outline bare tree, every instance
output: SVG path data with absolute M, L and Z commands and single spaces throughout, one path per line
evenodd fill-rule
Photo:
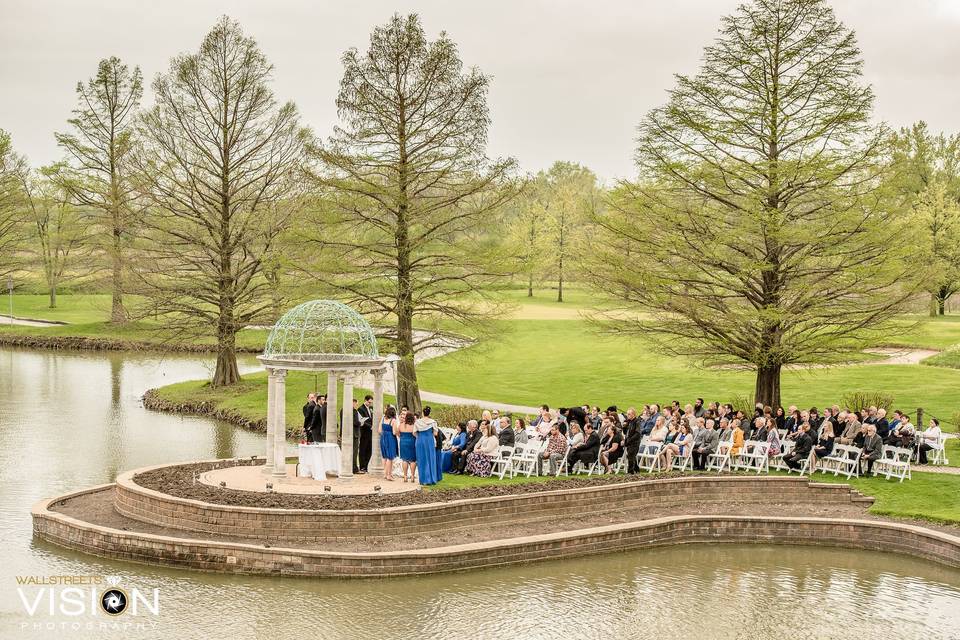
M 9 134 L 0 128 L 0 277 L 5 277 L 17 270 L 19 263 L 17 256 L 23 240 L 23 202 L 24 196 L 21 177 L 27 169 L 24 159 L 14 152 Z
M 150 268 L 142 270 L 145 289 L 154 312 L 164 316 L 166 327 L 199 334 L 215 330 L 217 345 L 217 360 L 212 385 L 230 385 L 240 380 L 236 358 L 236 333 L 246 325 L 268 318 L 271 303 L 269 287 L 263 273 L 264 261 L 293 208 L 276 204 L 296 198 L 303 148 L 309 133 L 299 126 L 297 110 L 291 102 L 278 107 L 269 85 L 273 69 L 253 39 L 244 35 L 238 23 L 224 16 L 205 37 L 198 53 L 173 57 L 169 71 L 153 82 L 156 104 L 142 118 L 142 152 L 138 154 L 139 173 L 151 205 L 143 251 Z
M 666 353 L 686 354 L 707 362 L 746 364 L 756 370 L 755 401 L 779 404 L 781 368 L 786 364 L 823 362 L 862 347 L 868 340 L 890 330 L 897 311 L 916 289 L 918 265 L 903 259 L 911 248 L 908 232 L 882 190 L 887 131 L 869 122 L 874 93 L 862 81 L 862 63 L 853 32 L 837 21 L 823 0 L 752 0 L 723 20 L 718 39 L 705 49 L 703 68 L 695 77 L 679 76 L 666 106 L 653 110 L 641 124 L 636 156 L 642 181 L 621 186 L 617 209 L 598 219 L 607 232 L 600 239 L 592 273 L 598 285 L 652 312 L 653 320 L 621 323 L 619 327 L 655 338 Z
M 362 310 L 393 323 L 386 337 L 394 341 L 399 357 L 399 402 L 418 410 L 420 401 L 414 358 L 415 352 L 433 342 L 433 335 L 415 335 L 414 325 L 441 321 L 466 324 L 475 322 L 485 308 L 465 300 L 500 271 L 485 258 L 482 239 L 485 228 L 496 223 L 501 205 L 516 194 L 510 176 L 513 160 L 489 161 L 485 154 L 489 118 L 486 98 L 490 79 L 475 68 L 465 72 L 455 45 L 445 33 L 428 43 L 417 15 L 397 16 L 373 31 L 366 53 L 351 49 L 343 55 L 344 73 L 337 102 L 342 127 L 336 129 L 328 144 L 314 152 L 321 165 L 315 180 L 321 192 L 321 236 L 313 239 L 324 259 L 314 272 L 316 279 Z
M 85 84 L 81 82 L 76 85 L 77 106 L 68 122 L 73 132 L 56 134 L 57 143 L 67 152 L 68 164 L 59 173 L 74 199 L 92 219 L 95 226 L 102 230 L 102 244 L 111 261 L 111 288 L 112 296 L 111 323 L 125 323 L 128 317 L 123 301 L 125 260 L 124 251 L 134 220 L 132 213 L 134 189 L 131 179 L 130 159 L 135 118 L 142 92 L 142 77 L 138 66 L 131 70 L 116 57 L 100 60 L 96 75 Z

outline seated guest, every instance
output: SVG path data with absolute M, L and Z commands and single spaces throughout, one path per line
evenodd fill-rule
M 556 419 L 552 417 L 551 411 L 547 410 L 541 414 L 540 420 L 536 425 L 536 437 L 541 440 L 546 439 L 549 435 L 550 429 L 554 424 L 558 424 Z
M 877 431 L 877 435 L 884 439 L 888 437 L 890 429 L 890 423 L 886 417 L 886 411 L 883 407 L 877 410 L 877 419 L 875 423 Z
M 810 435 L 811 428 L 808 422 L 804 422 L 795 439 L 796 444 L 792 452 L 783 458 L 784 462 L 792 469 L 800 469 L 803 461 L 807 459 L 810 455 L 813 447 L 813 441 Z
M 886 444 L 906 448 L 911 448 L 914 442 L 916 430 L 910 421 L 908 414 L 903 413 L 901 417 L 900 421 L 896 428 L 892 430 L 886 441 Z
M 942 433 L 939 425 L 939 421 L 935 418 L 931 418 L 927 429 L 920 434 L 919 459 L 920 464 L 928 464 L 927 452 L 939 446 Z
M 537 473 L 542 475 L 542 465 L 543 461 L 549 461 L 549 469 L 550 475 L 557 475 L 563 457 L 567 450 L 568 445 L 566 436 L 560 432 L 559 425 L 555 424 L 551 429 L 550 435 L 548 436 L 546 449 L 539 455 Z M 572 427 L 577 422 L 573 422 L 570 426 Z
M 673 440 L 665 445 L 660 454 L 660 468 L 663 470 L 670 470 L 673 458 L 689 456 L 694 438 L 688 425 L 683 423 Z
M 732 445 L 729 452 L 731 456 L 736 456 L 742 451 L 744 443 L 744 433 L 740 426 L 740 420 L 734 419 L 732 423 Z M 763 420 L 763 418 L 761 417 L 756 420 Z
M 572 446 L 567 459 L 567 467 L 569 471 L 572 471 L 576 463 L 580 462 L 587 466 L 597 462 L 599 450 L 601 445 L 599 436 L 595 433 L 591 424 L 586 424 L 583 430 L 584 432 L 583 441 L 575 447 Z
M 622 456 L 624 451 L 623 444 L 623 437 L 620 430 L 616 424 L 610 423 L 607 427 L 606 432 L 601 444 L 600 457 L 600 462 L 603 466 L 606 473 L 610 473 L 612 465 L 615 465 Z
M 882 457 L 883 442 L 876 433 L 876 425 L 871 424 L 867 426 L 867 432 L 864 440 L 863 451 L 860 459 L 861 463 L 861 473 L 862 471 L 862 463 L 866 460 L 867 468 L 867 474 L 871 473 L 874 463 Z
M 861 428 L 861 424 L 857 419 L 855 412 L 850 412 L 845 415 L 841 412 L 841 417 L 845 417 L 845 422 L 844 429 L 839 439 L 840 444 L 849 445 L 853 444 L 854 440 Z
M 895 410 L 893 416 L 893 420 L 890 421 L 889 426 L 888 436 L 897 429 L 899 425 L 902 420 L 903 415 L 900 410 Z M 886 440 L 886 438 L 883 439 Z
M 497 455 L 499 448 L 499 441 L 490 424 L 484 424 L 480 428 L 481 437 L 472 451 L 467 457 L 466 473 L 478 477 L 490 477 L 492 465 L 491 464 L 493 458 Z
M 499 446 L 504 447 L 514 447 L 515 443 L 515 433 L 509 423 L 509 418 L 502 418 L 497 420 L 500 428 L 498 435 Z
M 517 418 L 514 422 L 514 447 L 526 444 L 529 438 L 526 428 L 526 421 L 522 418 Z
M 452 469 L 452 455 L 454 450 L 462 450 L 467 441 L 466 422 L 460 422 L 457 427 L 454 435 L 448 444 L 449 446 L 441 452 L 441 464 L 440 468 L 442 472 L 450 472 Z
M 810 469 L 815 469 L 819 460 L 828 456 L 832 453 L 835 439 L 832 423 L 825 420 L 817 444 L 813 447 L 811 463 Z
M 782 447 L 779 430 L 776 428 L 770 428 L 767 433 L 766 441 L 768 445 L 768 457 L 774 457 L 780 454 Z
M 775 420 L 771 415 L 763 419 L 758 418 L 755 422 L 755 426 L 752 432 L 750 439 L 761 442 L 765 442 L 770 429 L 776 430 L 776 425 Z
M 660 443 L 664 442 L 668 433 L 668 429 L 665 423 L 665 418 L 662 416 L 658 416 L 655 421 L 655 425 L 649 433 L 649 443 Z
M 482 436 L 478 428 L 477 420 L 471 420 L 467 422 L 466 442 L 462 448 L 456 448 L 452 449 L 452 474 L 462 474 L 466 467 L 467 463 L 467 458 L 479 441 Z
M 572 447 L 578 446 L 583 443 L 584 437 L 583 432 L 579 424 L 575 423 L 571 423 L 568 438 L 569 445 Z M 592 422 L 588 423 L 593 426 Z
M 711 454 L 715 453 L 719 444 L 719 435 L 714 428 L 714 422 L 711 418 L 705 421 L 705 427 L 696 434 L 692 455 L 695 470 L 705 470 L 707 462 L 707 457 Z
M 732 440 L 733 434 L 729 418 L 724 417 L 717 420 L 717 427 L 718 437 L 720 442 L 727 442 Z

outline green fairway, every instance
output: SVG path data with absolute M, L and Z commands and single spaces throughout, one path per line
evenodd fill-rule
M 109 321 L 112 297 L 107 294 L 78 294 L 58 295 L 57 300 L 57 307 L 53 309 L 49 308 L 49 297 L 45 295 L 33 295 L 19 294 L 13 296 L 13 313 L 15 317 L 73 323 L 93 323 Z M 0 313 L 8 316 L 10 307 L 7 295 L 0 298 Z M 130 304 L 135 303 L 135 296 L 126 302 Z
M 503 326 L 498 339 L 422 363 L 417 369 L 422 389 L 464 397 L 535 406 L 544 402 L 554 406 L 583 403 L 626 406 L 650 402 L 691 401 L 696 397 L 724 400 L 753 393 L 754 376 L 748 371 L 694 367 L 687 360 L 657 355 L 643 339 L 597 335 L 586 322 L 574 320 L 532 321 L 497 321 Z M 948 422 L 960 408 L 960 370 L 914 365 L 871 365 L 785 371 L 782 378 L 784 403 L 818 407 L 840 402 L 845 394 L 857 391 L 876 391 L 893 394 L 897 407 L 913 412 L 918 406 Z

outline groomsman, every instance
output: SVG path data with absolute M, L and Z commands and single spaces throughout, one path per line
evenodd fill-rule
M 367 473 L 369 464 L 372 454 L 372 427 L 374 415 L 373 414 L 373 397 L 366 394 L 363 404 L 358 407 L 357 412 L 360 420 L 358 445 L 358 463 L 359 473 Z
M 326 428 L 327 419 L 326 412 L 326 395 L 320 395 L 317 400 L 317 405 L 313 413 L 312 424 L 312 429 L 314 441 L 319 442 L 325 442 Z
M 316 393 L 309 393 L 307 396 L 307 402 L 303 407 L 303 412 L 304 420 L 303 424 L 304 436 L 308 441 L 314 441 L 313 429 L 314 414 L 317 408 Z

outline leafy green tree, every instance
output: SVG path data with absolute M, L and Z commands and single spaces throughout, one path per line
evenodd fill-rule
M 32 232 L 28 250 L 40 267 L 48 290 L 49 308 L 56 308 L 58 288 L 66 282 L 91 274 L 90 231 L 58 175 L 59 166 L 44 167 L 38 172 L 22 172 L 21 178 L 28 209 L 27 220 Z
M 925 263 L 936 263 L 930 289 L 931 298 L 930 315 L 934 316 L 945 312 L 946 301 L 960 289 L 960 270 L 953 267 L 957 258 L 954 250 L 960 243 L 960 231 L 952 221 L 960 201 L 960 133 L 949 136 L 942 133 L 934 135 L 925 122 L 920 121 L 908 128 L 903 128 L 892 137 L 892 166 L 894 170 L 890 182 L 898 192 L 907 208 L 912 208 L 920 228 L 926 231 L 920 241 L 925 250 Z
M 904 258 L 912 243 L 894 209 L 885 205 L 883 188 L 887 131 L 869 121 L 874 95 L 862 78 L 862 62 L 853 32 L 838 21 L 823 0 L 753 0 L 722 20 L 719 37 L 705 49 L 701 70 L 694 76 L 678 75 L 668 103 L 650 112 L 640 126 L 636 154 L 640 182 L 620 186 L 615 208 L 597 218 L 603 229 L 590 273 L 597 285 L 649 311 L 650 320 L 620 321 L 620 328 L 652 337 L 665 352 L 691 356 L 703 362 L 744 364 L 756 370 L 755 401 L 779 405 L 781 369 L 787 364 L 824 362 L 860 347 L 879 332 L 889 332 L 897 312 L 918 288 L 914 265 Z
M 419 328 L 442 322 L 475 325 L 490 309 L 477 296 L 501 269 L 487 260 L 486 231 L 499 223 L 502 205 L 516 193 L 511 183 L 512 159 L 489 161 L 485 152 L 489 122 L 487 95 L 490 79 L 475 68 L 464 70 L 455 43 L 443 32 L 435 41 L 427 40 L 417 14 L 406 16 L 394 15 L 385 25 L 374 28 L 366 53 L 351 49 L 342 56 L 344 71 L 337 102 L 341 123 L 327 143 L 315 149 L 318 224 L 308 226 L 317 263 L 311 267 L 311 276 L 338 296 L 389 325 L 384 337 L 393 342 L 398 356 L 399 402 L 416 411 L 421 406 L 414 355 L 440 338 L 435 331 L 415 332 L 415 322 Z
M 197 53 L 173 57 L 169 71 L 153 82 L 156 105 L 144 114 L 139 136 L 138 175 L 151 208 L 142 245 L 145 259 L 137 270 L 154 313 L 163 315 L 166 327 L 183 333 L 207 334 L 212 326 L 217 339 L 217 357 L 212 386 L 232 385 L 240 380 L 236 357 L 236 333 L 245 326 L 269 319 L 272 305 L 268 282 L 264 275 L 264 260 L 271 256 L 274 242 L 295 208 L 277 204 L 297 201 L 307 132 L 299 125 L 297 110 L 292 102 L 278 106 L 269 85 L 273 69 L 253 39 L 245 35 L 237 22 L 223 16 L 204 39 Z
M 131 176 L 132 136 L 142 91 L 142 77 L 138 66 L 131 69 L 117 57 L 100 60 L 96 75 L 85 83 L 76 84 L 77 106 L 68 122 L 72 132 L 55 134 L 58 144 L 67 154 L 67 165 L 60 172 L 60 178 L 77 204 L 81 206 L 101 233 L 97 236 L 111 261 L 111 290 L 112 296 L 111 323 L 125 323 L 129 317 L 123 303 L 126 244 L 135 223 L 134 211 L 135 189 Z
M 19 263 L 17 255 L 23 241 L 24 217 L 24 196 L 21 177 L 26 170 L 25 160 L 14 151 L 10 136 L 6 131 L 0 129 L 0 277 L 6 277 L 18 269 Z
M 932 298 L 931 315 L 944 314 L 946 301 L 954 294 L 960 291 L 960 204 L 948 191 L 947 185 L 942 180 L 933 180 L 917 197 L 913 206 L 916 224 L 925 232 L 921 236 L 922 246 L 924 250 L 925 262 L 931 269 L 931 276 L 927 282 Z

